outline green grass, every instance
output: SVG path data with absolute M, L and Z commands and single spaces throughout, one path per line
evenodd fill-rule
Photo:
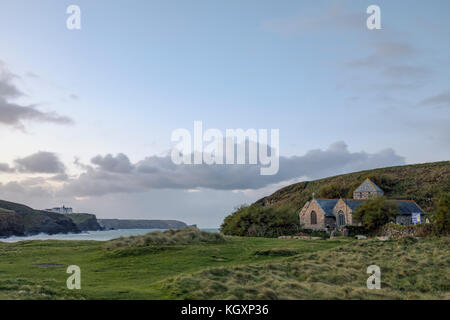
M 181 299 L 446 299 L 450 299 L 450 238 L 417 241 L 413 238 L 409 240 L 383 242 L 374 240 L 366 241 L 353 241 L 345 245 L 328 250 L 300 254 L 283 260 L 231 267 L 212 268 L 192 274 L 178 276 L 165 282 L 164 286 L 171 294 L 170 298 Z M 367 275 L 367 267 L 373 264 L 381 268 L 381 290 L 369 290 L 366 285 Z
M 14 211 L 1 208 L 0 209 L 0 214 L 5 213 L 14 213 Z
M 89 241 L 28 241 L 14 244 L 0 243 L 0 299 L 165 299 L 174 297 L 166 285 L 173 278 L 198 272 L 207 269 L 219 267 L 231 267 L 286 259 L 285 255 L 275 252 L 293 251 L 300 253 L 317 252 L 341 245 L 347 241 L 246 238 L 234 237 L 223 243 L 194 244 L 184 245 L 153 245 L 144 247 L 111 249 L 104 243 Z M 66 290 L 66 268 L 70 265 L 78 265 L 81 269 L 82 289 L 78 291 Z M 272 249 L 276 254 L 262 253 L 271 251 Z M 44 265 L 51 265 L 47 268 L 43 268 Z

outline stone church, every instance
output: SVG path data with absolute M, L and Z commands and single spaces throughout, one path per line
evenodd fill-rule
M 384 195 L 384 191 L 369 179 L 366 179 L 353 193 L 353 199 L 317 199 L 313 196 L 311 200 L 306 203 L 299 213 L 300 223 L 305 229 L 322 230 L 341 229 L 348 225 L 357 226 L 361 224 L 354 220 L 352 214 L 357 207 L 366 201 L 372 198 Z M 412 214 L 420 214 L 421 221 L 425 221 L 424 218 L 425 213 L 413 200 L 388 200 L 393 202 L 398 206 L 399 214 L 396 218 L 396 223 L 404 225 L 412 224 Z

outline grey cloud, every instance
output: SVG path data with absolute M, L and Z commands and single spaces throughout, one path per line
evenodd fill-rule
M 16 167 L 20 172 L 37 173 L 60 174 L 65 172 L 65 166 L 60 160 L 56 154 L 49 152 L 44 152 L 40 151 L 27 157 L 15 160 Z
M 0 193 L 3 199 L 8 199 L 8 201 L 16 201 L 22 203 L 24 203 L 30 200 L 30 198 L 46 199 L 50 199 L 53 195 L 46 188 L 41 185 L 31 185 L 26 182 L 19 182 L 15 181 L 4 184 L 0 183 Z
M 404 164 L 405 160 L 391 149 L 387 149 L 376 153 L 358 152 L 350 152 L 344 142 L 337 142 L 325 150 L 312 150 L 302 156 L 286 157 L 280 157 L 280 170 L 276 175 L 268 176 L 261 176 L 259 165 L 174 165 L 169 156 L 161 157 L 154 156 L 148 157 L 134 165 L 131 171 L 121 172 L 105 170 L 109 167 L 90 168 L 76 179 L 71 179 L 62 191 L 62 195 L 81 196 L 96 196 L 114 193 L 128 193 L 141 192 L 153 189 L 193 189 L 200 188 L 220 190 L 235 190 L 256 189 L 264 187 L 270 184 L 277 183 L 299 177 L 307 177 L 311 179 L 353 171 Z
M 13 80 L 16 76 L 8 71 L 0 60 L 0 124 L 9 125 L 24 129 L 23 121 L 49 122 L 59 124 L 70 124 L 74 121 L 68 117 L 61 116 L 53 112 L 44 112 L 37 109 L 35 105 L 21 105 L 10 101 L 11 98 L 16 98 L 25 95 L 14 85 Z
M 15 171 L 13 167 L 12 169 L 8 164 L 4 163 L 0 163 L 0 172 L 13 172 Z
M 450 105 L 450 90 L 448 90 L 440 94 L 427 98 L 423 100 L 419 103 L 419 106 L 428 106 L 445 107 L 449 107 Z
M 70 118 L 63 116 L 59 116 L 58 114 L 51 112 L 44 112 L 40 111 L 34 106 L 22 106 L 14 103 L 10 103 L 1 97 L 0 98 L 0 123 L 8 125 L 12 125 L 18 127 L 23 128 L 23 121 L 27 120 L 31 120 L 41 122 L 50 122 L 60 124 L 71 124 L 74 122 Z
M 99 155 L 91 159 L 91 163 L 98 165 L 102 170 L 110 172 L 123 173 L 127 173 L 132 171 L 133 167 L 128 157 L 122 153 L 120 153 L 115 157 L 110 154 L 103 157 Z

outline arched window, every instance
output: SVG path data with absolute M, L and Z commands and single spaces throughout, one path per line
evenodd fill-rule
M 345 216 L 343 212 L 341 211 L 339 211 L 338 216 L 338 225 L 340 226 L 344 226 L 345 224 Z
M 311 220 L 311 225 L 313 225 L 317 224 L 317 215 L 315 211 L 312 211 L 311 213 L 310 222 Z

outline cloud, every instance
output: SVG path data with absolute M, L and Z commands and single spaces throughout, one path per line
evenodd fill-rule
M 31 185 L 26 182 L 22 181 L 14 181 L 4 184 L 0 183 L 0 190 L 1 198 L 10 201 L 14 201 L 22 203 L 26 202 L 30 200 L 30 198 L 47 199 L 51 199 L 52 193 L 41 185 Z
M 12 125 L 19 128 L 23 128 L 23 121 L 30 120 L 40 122 L 49 122 L 59 124 L 71 124 L 74 122 L 69 118 L 64 116 L 60 116 L 53 112 L 44 112 L 40 111 L 34 106 L 23 106 L 13 103 L 7 102 L 4 98 L 0 97 L 0 124 Z
M 450 107 L 450 90 L 448 90 L 440 94 L 427 98 L 423 100 L 419 103 L 419 106 L 425 106 L 446 107 Z
M 38 110 L 36 105 L 21 105 L 10 101 L 10 99 L 21 97 L 25 95 L 13 84 L 13 79 L 18 77 L 10 72 L 0 60 L 0 124 L 8 125 L 23 129 L 24 127 L 23 121 L 47 122 L 59 124 L 72 124 L 73 120 L 65 116 L 61 116 L 54 112 L 45 112 Z
M 100 169 L 108 172 L 125 173 L 131 172 L 134 169 L 128 157 L 122 153 L 120 153 L 115 157 L 110 154 L 103 157 L 99 155 L 91 159 L 91 163 L 98 165 Z
M 56 174 L 60 174 L 65 172 L 65 165 L 61 162 L 56 154 L 49 152 L 44 152 L 40 151 L 27 157 L 14 160 L 18 171 L 28 173 L 41 173 Z
M 15 171 L 13 167 L 12 169 L 8 164 L 4 163 L 0 163 L 0 172 L 13 172 Z
M 94 158 L 97 167 L 88 166 L 86 172 L 82 173 L 78 178 L 69 180 L 61 192 L 63 196 L 99 196 L 114 193 L 129 193 L 142 192 L 154 189 L 177 189 L 190 190 L 200 188 L 218 190 L 237 190 L 258 189 L 273 184 L 301 177 L 312 179 L 348 172 L 404 164 L 405 160 L 391 149 L 386 149 L 376 153 L 358 152 L 350 152 L 344 142 L 333 143 L 327 150 L 311 150 L 302 156 L 286 157 L 280 157 L 280 169 L 278 174 L 270 176 L 260 176 L 260 165 L 175 165 L 169 155 L 162 157 L 154 156 L 148 157 L 132 165 L 126 156 L 121 154 L 116 157 L 109 155 L 104 157 L 98 156 Z

